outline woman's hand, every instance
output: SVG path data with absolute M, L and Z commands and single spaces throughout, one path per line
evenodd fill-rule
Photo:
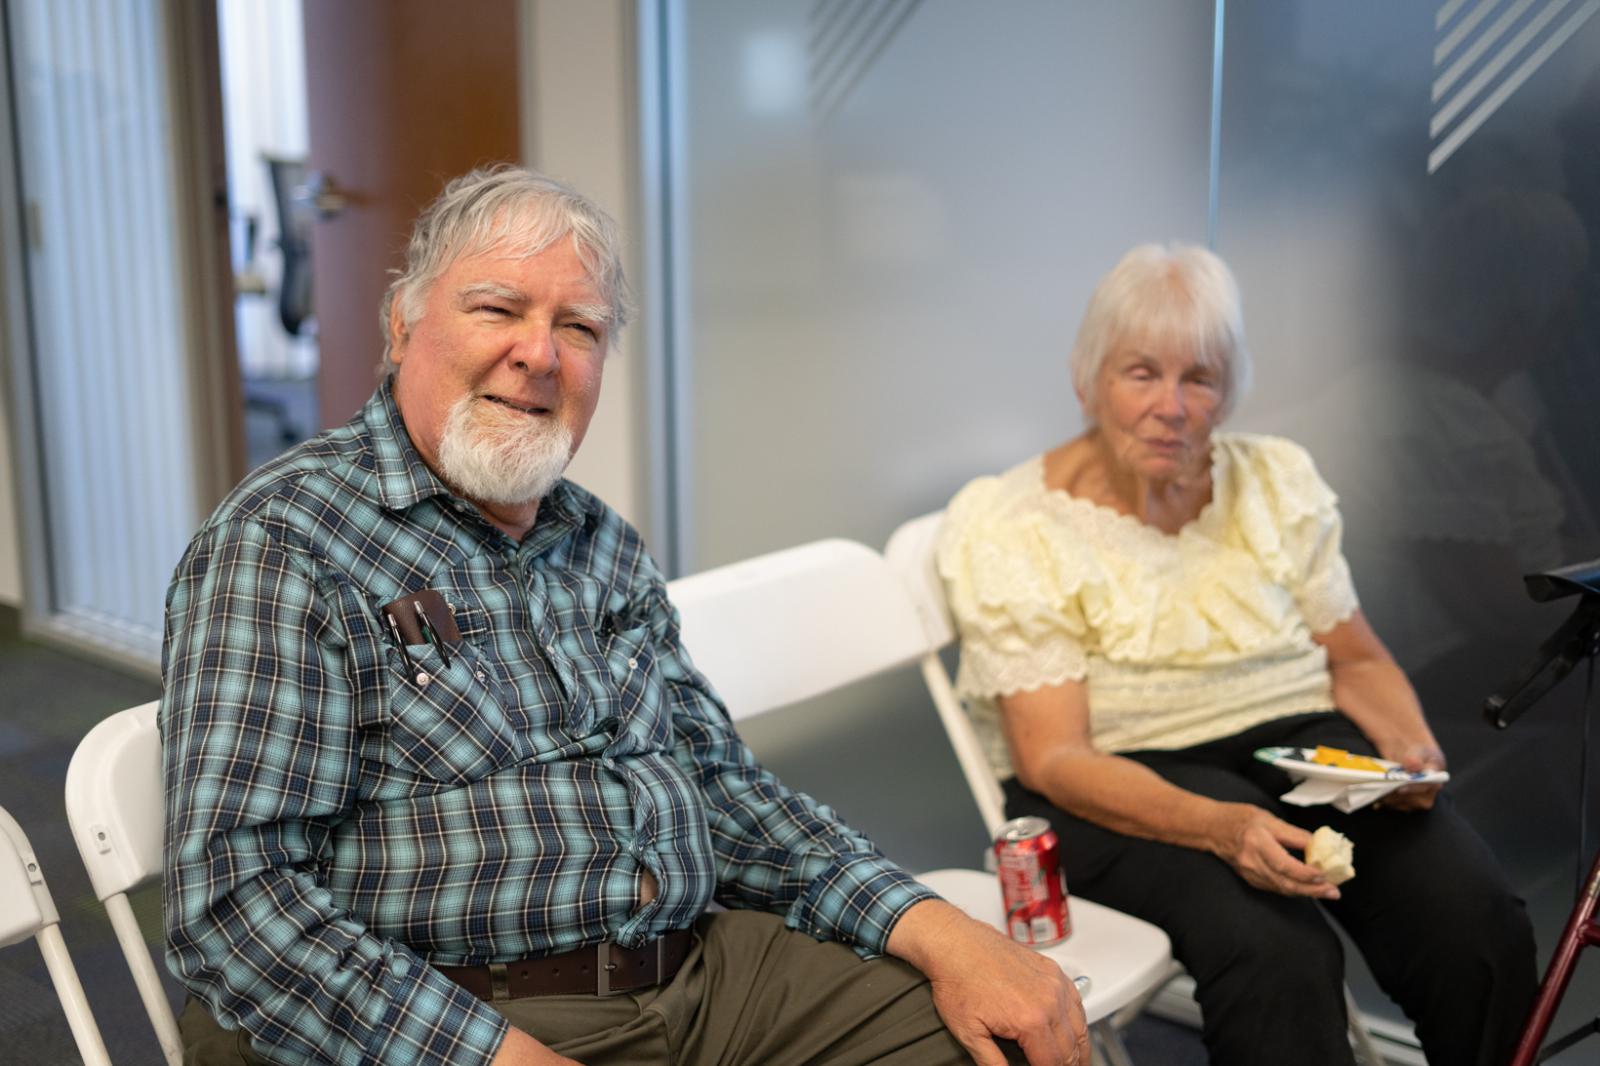
M 1340 890 L 1327 882 L 1319 871 L 1290 854 L 1290 848 L 1303 852 L 1310 842 L 1311 834 L 1305 830 L 1279 819 L 1260 807 L 1243 803 L 1219 803 L 1211 825 L 1209 850 L 1230 864 L 1241 877 L 1254 887 L 1288 896 L 1300 896 L 1324 900 L 1340 899 Z
M 1336 707 L 1376 744 L 1379 754 L 1413 771 L 1444 770 L 1445 759 L 1427 724 L 1415 691 L 1359 609 L 1346 621 L 1312 639 L 1326 648 Z M 1389 809 L 1416 811 L 1431 809 L 1442 785 L 1404 785 L 1373 805 Z
M 1394 743 L 1380 748 L 1380 755 L 1400 764 L 1404 769 L 1414 772 L 1428 772 L 1446 769 L 1446 760 L 1442 751 L 1431 736 L 1424 740 Z M 1373 806 L 1403 811 L 1421 811 L 1431 809 L 1444 784 L 1434 783 L 1405 785 L 1385 796 Z

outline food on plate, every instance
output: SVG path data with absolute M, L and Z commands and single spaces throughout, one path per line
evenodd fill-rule
M 1319 745 L 1309 761 L 1318 764 L 1346 769 L 1381 773 L 1385 772 L 1386 767 L 1374 758 L 1350 753 L 1343 749 Z
M 1305 862 L 1319 870 L 1330 884 L 1338 885 L 1353 879 L 1355 875 L 1353 864 L 1353 842 L 1330 826 L 1321 826 L 1314 831 L 1311 841 L 1305 852 Z

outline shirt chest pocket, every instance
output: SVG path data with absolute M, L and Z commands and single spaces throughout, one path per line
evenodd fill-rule
M 445 644 L 444 653 L 431 644 L 388 647 L 383 723 L 386 742 L 385 758 L 434 781 L 456 784 L 479 780 L 524 758 L 511 714 L 516 705 L 513 693 L 499 677 L 494 662 L 482 649 L 488 636 L 486 623 L 474 612 L 463 610 L 456 617 L 463 639 Z
M 610 681 L 608 714 L 617 716 L 619 727 L 612 754 L 663 749 L 670 741 L 670 715 L 665 698 L 666 694 L 657 661 L 651 626 L 646 624 L 611 630 L 604 644 L 606 667 Z

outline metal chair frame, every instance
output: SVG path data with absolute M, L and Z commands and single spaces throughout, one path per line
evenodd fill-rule
M 182 1066 L 182 1045 L 176 1021 L 154 961 L 128 899 L 128 892 L 162 878 L 163 792 L 156 701 L 116 713 L 97 724 L 78 745 L 69 765 L 65 789 L 67 814 L 72 833 L 98 899 L 103 903 L 168 1066 Z
M 37 942 L 84 1066 L 110 1066 L 110 1059 L 59 928 L 59 916 L 30 842 L 13 816 L 0 808 L 0 946 L 9 946 L 31 938 Z

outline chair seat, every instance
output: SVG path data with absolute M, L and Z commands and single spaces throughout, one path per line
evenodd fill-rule
M 1056 961 L 1070 976 L 1088 976 L 1092 985 L 1082 999 L 1087 1021 L 1092 1026 L 1153 989 L 1170 976 L 1171 955 L 1169 938 L 1161 929 L 1149 923 L 1085 899 L 1071 898 L 1068 906 L 1074 932 L 1065 942 L 1038 949 Z M 918 875 L 917 879 L 969 915 L 1005 932 L 1003 904 L 998 879 L 994 874 L 972 869 L 941 869 Z

